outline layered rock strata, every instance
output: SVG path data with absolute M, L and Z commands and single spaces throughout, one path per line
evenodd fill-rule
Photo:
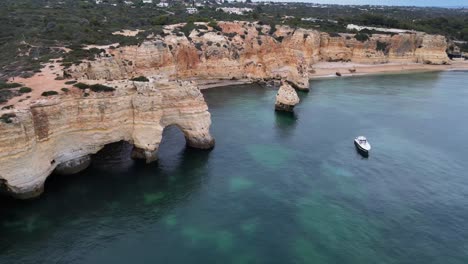
M 357 41 L 354 34 L 331 35 L 314 30 L 298 29 L 282 26 L 272 29 L 267 25 L 245 22 L 220 22 L 217 29 L 211 28 L 205 23 L 200 23 L 187 37 L 178 31 L 183 25 L 166 26 L 163 35 L 151 36 L 138 46 L 128 46 L 110 49 L 98 59 L 73 66 L 66 71 L 66 75 L 75 78 L 118 80 L 140 75 L 153 76 L 169 79 L 212 80 L 230 80 L 235 79 L 253 82 L 269 79 L 287 79 L 295 88 L 308 90 L 309 75 L 313 70 L 314 63 L 321 61 L 348 61 L 367 64 L 386 63 L 412 63 L 445 64 L 450 63 L 446 53 L 447 44 L 444 37 L 419 33 L 415 34 L 384 35 L 378 34 L 371 35 L 368 40 Z
M 367 41 L 357 41 L 354 34 L 343 34 L 332 37 L 326 33 L 321 33 L 321 47 L 320 51 L 321 59 L 325 61 L 347 61 L 365 64 L 400 63 L 414 63 L 437 64 L 448 64 L 451 62 L 446 53 L 447 43 L 445 37 L 438 35 L 430 35 L 422 33 L 389 35 L 379 34 L 372 34 Z
M 0 181 L 4 190 L 18 198 L 28 198 L 36 196 L 42 192 L 45 180 L 56 168 L 58 173 L 75 173 L 85 168 L 89 163 L 89 155 L 97 152 L 107 144 L 120 141 L 128 141 L 134 145 L 139 157 L 151 161 L 155 160 L 164 127 L 171 125 L 177 125 L 184 134 L 188 145 L 193 147 L 205 149 L 212 148 L 215 142 L 209 131 L 211 121 L 207 106 L 198 88 L 189 82 L 168 82 L 164 83 L 148 82 L 114 81 L 105 84 L 116 88 L 114 92 L 98 93 L 86 91 L 79 91 L 45 100 L 39 100 L 27 109 L 19 110 L 10 110 L 9 114 L 13 116 L 8 122 L 0 122 Z
M 347 61 L 370 64 L 394 62 L 405 63 L 448 64 L 449 60 L 445 51 L 447 44 L 444 37 L 424 34 L 372 35 L 369 39 L 358 41 L 354 34 L 325 34 L 315 30 L 295 29 L 283 26 L 271 27 L 260 23 L 238 22 L 220 22 L 214 28 L 202 22 L 187 36 L 180 32 L 182 25 L 166 26 L 163 34 L 150 36 L 137 46 L 129 46 L 106 49 L 92 61 L 85 61 L 64 70 L 64 77 L 78 79 L 82 81 L 104 83 L 115 88 L 114 92 L 98 93 L 71 88 L 72 91 L 45 99 L 33 100 L 31 105 L 18 109 L 0 111 L 0 188 L 20 198 L 34 197 L 42 192 L 44 183 L 52 171 L 63 174 L 75 173 L 87 167 L 90 162 L 90 155 L 100 150 L 104 145 L 122 140 L 134 143 L 133 157 L 142 158 L 149 162 L 157 159 L 157 151 L 164 127 L 170 125 L 176 125 L 183 131 L 188 145 L 197 148 L 212 148 L 214 143 L 209 131 L 211 121 L 207 106 L 196 84 L 202 81 L 216 83 L 223 80 L 253 82 L 273 80 L 288 80 L 279 90 L 276 109 L 291 111 L 299 99 L 293 88 L 309 90 L 309 75 L 314 72 L 314 64 L 320 61 Z M 141 75 L 148 76 L 152 82 L 132 82 L 127 79 Z
M 283 82 L 278 91 L 276 96 L 275 109 L 279 111 L 293 112 L 294 106 L 298 104 L 300 100 L 295 89 L 290 85 L 285 82 Z

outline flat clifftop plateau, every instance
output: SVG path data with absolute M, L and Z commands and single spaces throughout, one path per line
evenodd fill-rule
M 125 81 L 106 82 L 106 86 L 116 89 L 110 92 L 99 92 L 85 91 L 58 96 L 51 99 L 38 100 L 26 109 L 2 111 L 0 125 L 0 184 L 3 190 L 16 197 L 27 198 L 39 195 L 42 191 L 45 180 L 55 168 L 60 173 L 74 173 L 85 168 L 89 162 L 89 155 L 97 152 L 107 144 L 120 141 L 129 141 L 135 146 L 133 157 L 144 158 L 149 162 L 155 160 L 164 127 L 171 125 L 177 125 L 184 134 L 188 145 L 193 147 L 205 149 L 213 147 L 214 141 L 209 132 L 211 121 L 207 106 L 199 89 L 190 82 L 137 82 Z
M 446 64 L 450 62 L 446 52 L 447 44 L 445 37 L 420 33 L 389 35 L 376 34 L 368 36 L 349 34 L 328 34 L 317 31 L 283 26 L 272 27 L 258 23 L 242 22 L 219 22 L 215 27 L 205 23 L 197 23 L 186 35 L 180 31 L 185 29 L 183 24 L 166 26 L 163 33 L 150 36 L 138 46 L 128 46 L 105 50 L 97 59 L 72 66 L 64 71 L 67 76 L 75 78 L 118 80 L 140 75 L 158 76 L 165 79 L 218 80 L 243 79 L 253 81 L 273 79 L 287 79 L 295 88 L 308 89 L 309 75 L 314 72 L 314 64 L 321 61 L 333 61 L 354 62 L 363 64 L 404 63 Z

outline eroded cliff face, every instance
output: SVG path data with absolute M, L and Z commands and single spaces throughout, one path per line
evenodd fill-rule
M 149 162 L 157 159 L 157 152 L 164 127 L 176 124 L 184 133 L 188 145 L 197 148 L 211 148 L 215 143 L 209 131 L 211 121 L 207 106 L 196 84 L 199 80 L 225 80 L 238 79 L 250 82 L 280 79 L 286 82 L 289 93 L 280 92 L 279 108 L 291 110 L 298 99 L 291 87 L 307 90 L 309 86 L 309 74 L 314 72 L 314 64 L 320 61 L 350 61 L 369 64 L 393 62 L 443 64 L 450 62 L 445 52 L 447 44 L 444 37 L 423 34 L 373 35 L 366 41 L 359 41 L 351 34 L 331 35 L 313 30 L 297 29 L 281 26 L 271 30 L 270 26 L 246 22 L 220 22 L 214 29 L 202 22 L 186 37 L 178 31 L 182 25 L 167 26 L 163 35 L 151 36 L 140 45 L 108 49 L 92 61 L 86 61 L 65 70 L 63 76 L 87 82 L 103 83 L 116 89 L 111 92 L 98 93 L 69 87 L 71 91 L 47 99 L 31 100 L 31 104 L 21 108 L 0 111 L 0 188 L 20 198 L 34 197 L 42 192 L 45 179 L 54 171 L 63 174 L 75 173 L 87 167 L 90 162 L 90 155 L 100 150 L 104 145 L 119 141 L 128 141 L 134 145 L 133 157 L 142 158 Z M 150 77 L 151 82 L 132 82 L 127 79 L 141 75 Z
M 349 61 L 357 63 L 368 64 L 393 63 L 414 63 L 437 64 L 449 64 L 450 62 L 446 52 L 447 44 L 445 37 L 437 35 L 431 35 L 419 33 L 415 34 L 404 34 L 392 35 L 374 34 L 365 41 L 359 41 L 355 39 L 353 34 L 343 34 L 331 38 L 329 34 L 322 33 L 321 38 L 321 48 L 320 50 L 321 58 L 326 61 Z
M 218 31 L 202 23 L 186 37 L 182 34 L 177 34 L 177 26 L 168 26 L 165 30 L 165 35 L 150 37 L 138 46 L 128 46 L 109 50 L 95 61 L 82 63 L 67 70 L 66 75 L 76 78 L 117 80 L 139 75 L 155 76 L 168 79 L 214 80 L 241 79 L 252 81 L 271 79 L 286 79 L 299 89 L 308 89 L 309 73 L 313 71 L 313 64 L 319 61 L 349 61 L 366 64 L 371 64 L 392 62 L 411 63 L 445 64 L 450 62 L 446 52 L 447 43 L 444 37 L 424 34 L 374 35 L 366 41 L 357 41 L 353 34 L 330 35 L 313 30 L 297 29 L 281 26 L 271 30 L 270 26 L 244 22 L 220 22 Z
M 135 145 L 135 157 L 144 158 L 149 162 L 156 159 L 156 153 L 160 143 L 164 126 L 177 125 L 184 134 L 188 145 L 205 149 L 213 147 L 214 141 L 209 132 L 211 121 L 207 106 L 198 88 L 189 82 L 168 82 L 164 83 L 152 82 L 113 81 L 106 84 L 116 88 L 115 92 L 105 93 L 98 93 L 87 91 L 76 91 L 70 94 L 58 96 L 52 99 L 39 100 L 27 109 L 8 111 L 15 115 L 6 122 L 0 122 L 0 185 L 9 193 L 20 198 L 30 198 L 38 195 L 42 192 L 45 179 L 57 168 L 58 173 L 75 173 L 85 168 L 89 162 L 89 155 L 97 152 L 107 144 L 120 141 L 128 141 Z M 0 115 L 8 112 L 2 111 Z
M 231 79 L 245 79 L 253 81 L 269 79 L 287 79 L 293 82 L 299 89 L 308 89 L 308 71 L 315 62 L 319 61 L 319 32 L 300 29 L 294 30 L 290 28 L 282 27 L 277 30 L 274 36 L 267 34 L 270 30 L 269 26 L 262 26 L 245 22 L 223 22 L 218 24 L 222 31 L 218 31 L 211 28 L 195 30 L 187 37 L 178 35 L 167 30 L 167 36 L 157 36 L 147 40 L 140 45 L 123 47 L 108 51 L 108 55 L 101 57 L 97 61 L 84 63 L 69 69 L 66 74 L 75 78 L 99 79 L 103 78 L 115 80 L 140 75 L 155 76 L 168 79 L 226 80 Z

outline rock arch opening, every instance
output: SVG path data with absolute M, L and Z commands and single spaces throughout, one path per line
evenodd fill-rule
M 155 146 L 154 150 L 151 150 L 140 148 L 136 143 L 132 153 L 132 158 L 137 159 L 145 159 L 147 163 L 152 162 L 157 160 L 162 153 L 160 152 L 169 154 L 174 151 L 177 152 L 184 149 L 186 147 L 208 150 L 214 148 L 214 140 L 209 133 L 209 131 L 204 127 L 196 127 L 199 123 L 193 123 L 188 120 L 187 122 L 177 123 L 172 123 L 160 127 L 156 132 L 155 139 L 154 137 Z M 166 149 L 165 145 L 176 146 L 176 148 L 166 147 L 169 149 Z

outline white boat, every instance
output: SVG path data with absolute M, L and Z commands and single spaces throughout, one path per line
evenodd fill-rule
M 360 153 L 366 155 L 366 157 L 371 149 L 371 146 L 367 140 L 364 136 L 360 136 L 354 139 L 354 143 L 356 147 Z

